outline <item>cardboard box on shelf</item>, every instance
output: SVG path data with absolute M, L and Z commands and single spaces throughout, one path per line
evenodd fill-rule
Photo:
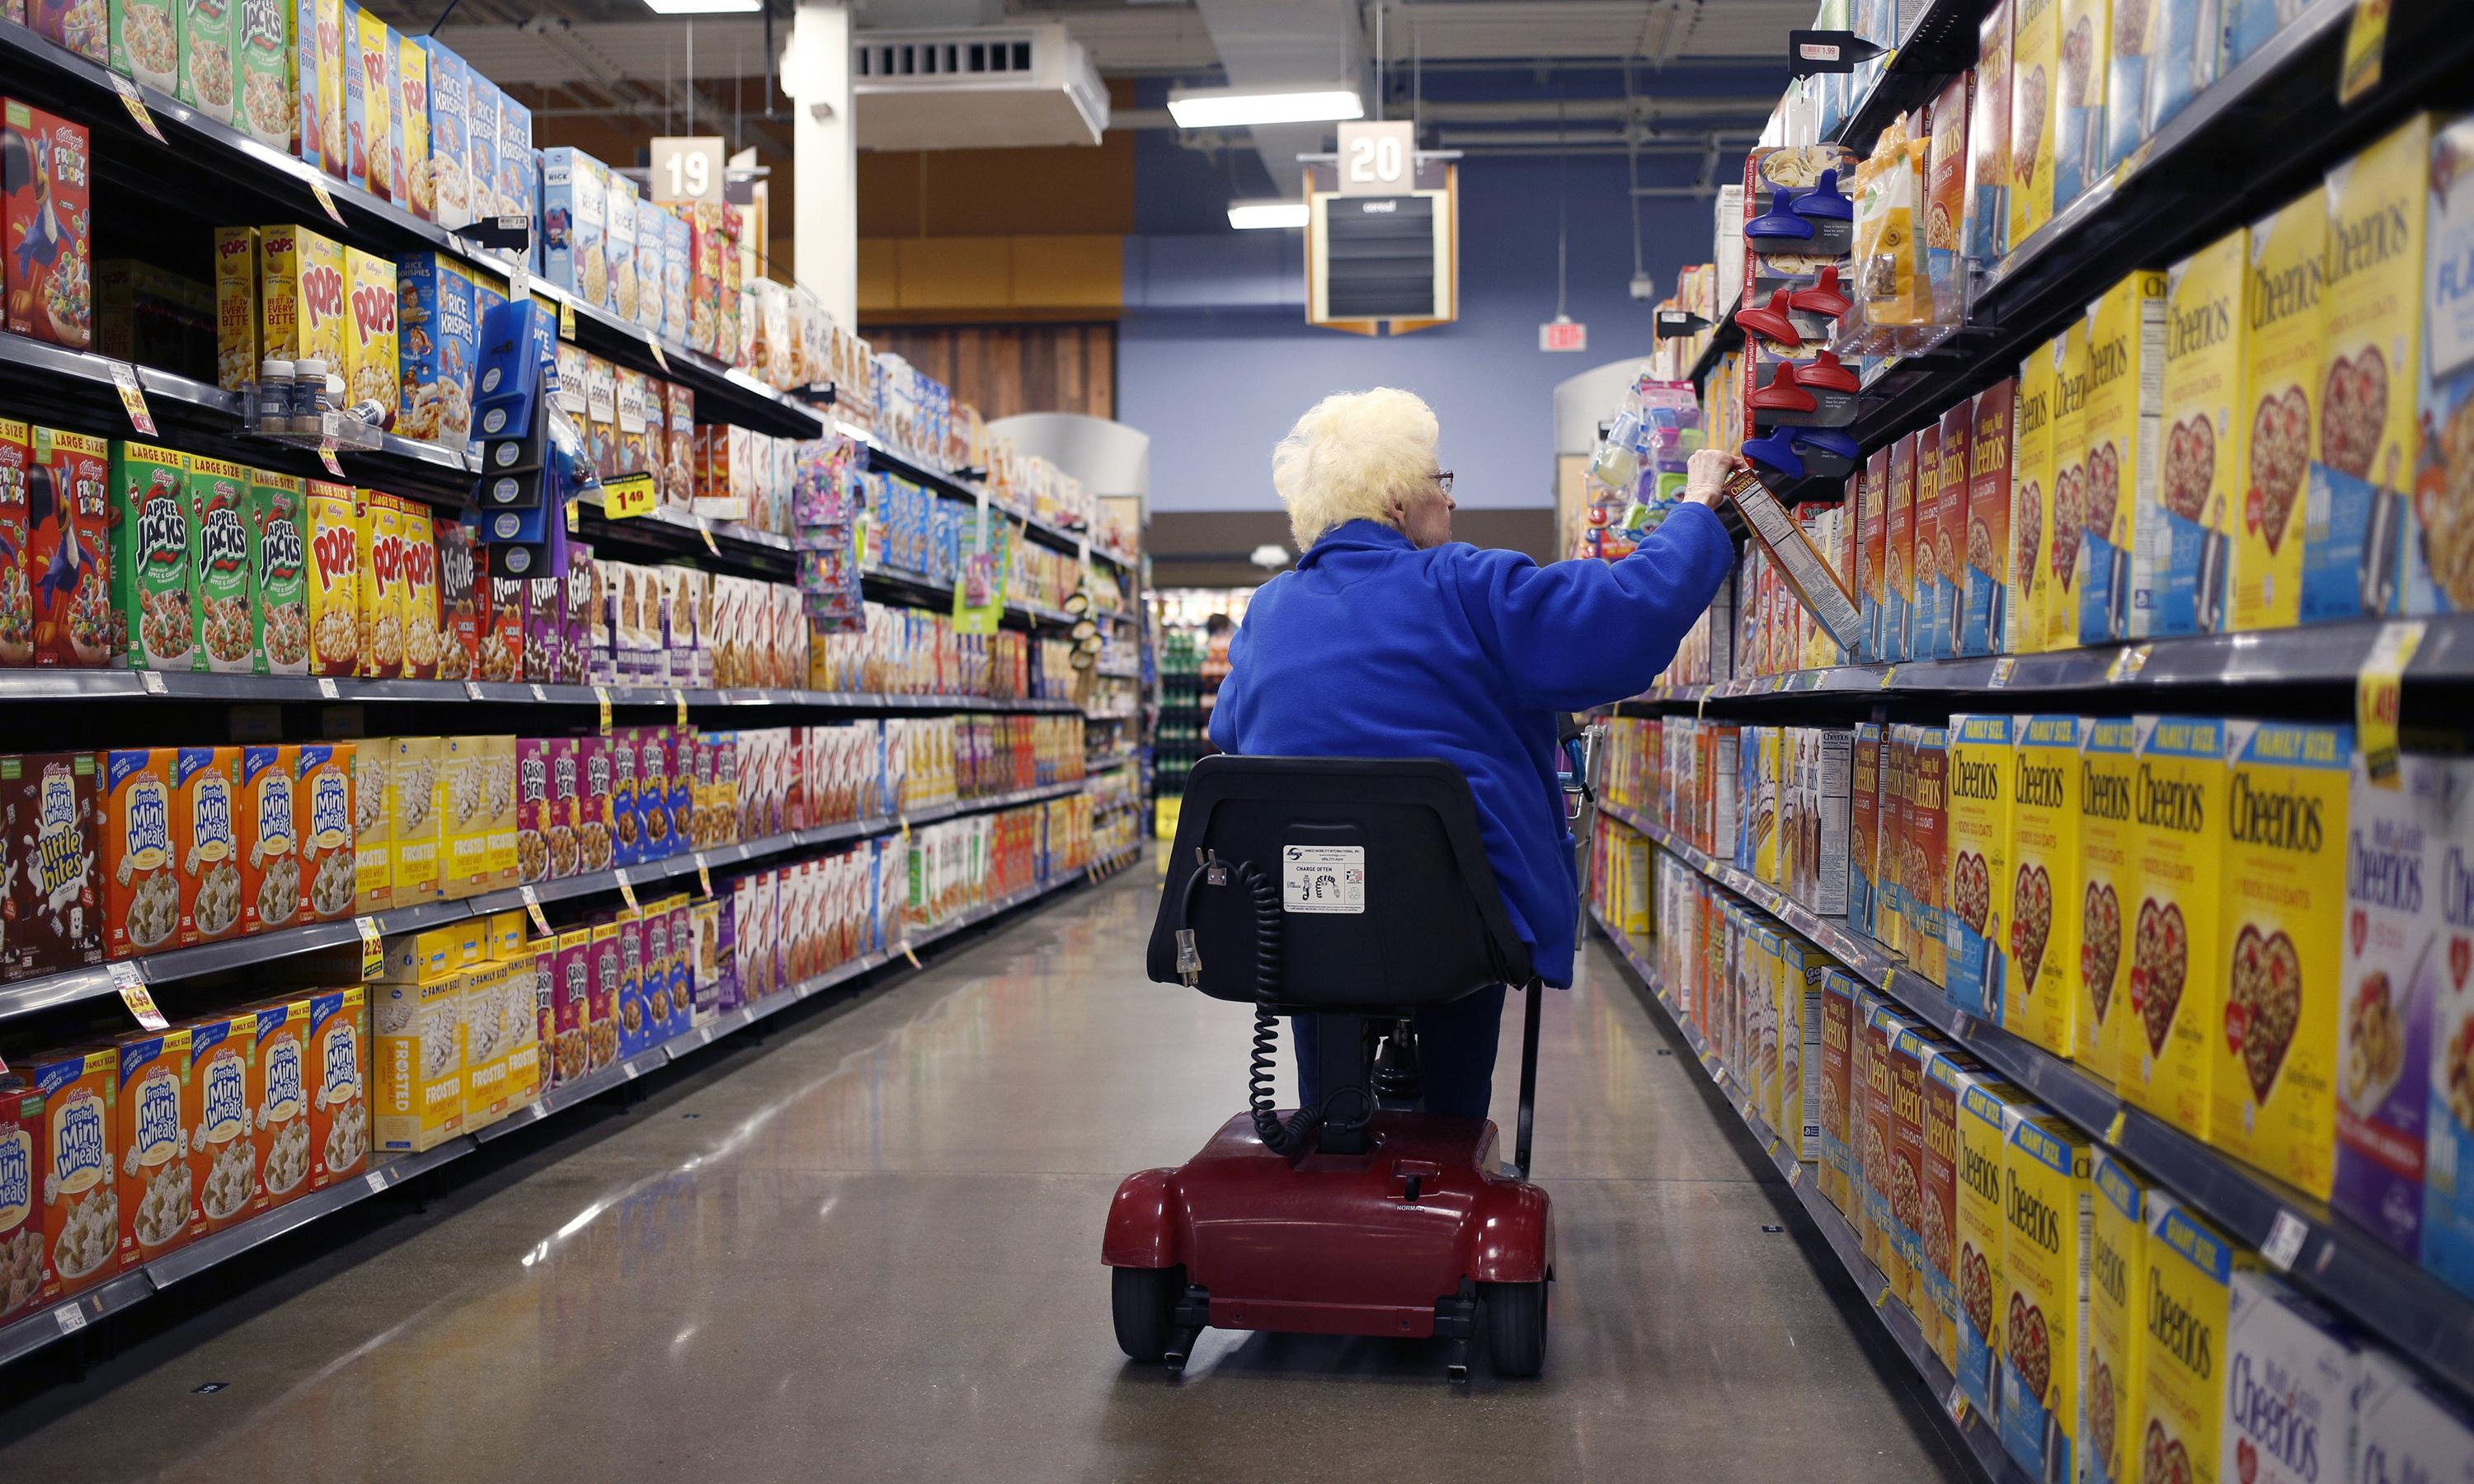
M 187 1152 L 188 1179 L 196 1200 L 192 1235 L 199 1237 L 237 1223 L 261 1206 L 261 1168 L 266 1137 L 262 1119 L 263 1089 L 257 1056 L 257 1017 L 253 1011 L 216 1013 L 189 1023 L 189 1074 L 196 1113 L 190 1128 Z
M 122 1153 L 116 1173 L 119 1215 L 118 1251 L 122 1270 L 133 1269 L 186 1243 L 197 1219 L 197 1199 L 187 1157 L 197 1113 L 190 1073 L 190 1028 L 180 1026 L 158 1032 L 134 1032 L 115 1039 L 118 1130 L 114 1142 Z
M 2244 495 L 2234 524 L 2229 627 L 2244 631 L 2290 626 L 2300 619 L 2306 490 L 2321 419 L 2312 401 L 2321 395 L 2321 304 L 2328 212 L 2320 196 L 2308 194 L 2249 227 L 2247 272 L 2252 297 L 2243 332 L 2242 415 L 2247 421 L 2245 467 L 2236 472 Z
M 2224 893 L 2229 752 L 2226 725 L 2216 718 L 2141 716 L 2134 719 L 2137 769 L 2132 852 L 2138 901 L 2134 914 L 2125 896 L 2130 1021 L 2124 1028 L 2119 1089 L 2124 1098 L 2203 1140 L 2214 1135 L 2214 1089 L 2225 1000 L 2225 947 L 2219 929 Z
M 24 1070 L 41 1100 L 43 1170 L 40 1191 L 40 1250 L 48 1265 L 39 1295 L 45 1301 L 79 1294 L 119 1272 L 120 1210 L 118 1173 L 122 1155 L 117 1048 L 109 1044 L 77 1046 L 36 1056 Z

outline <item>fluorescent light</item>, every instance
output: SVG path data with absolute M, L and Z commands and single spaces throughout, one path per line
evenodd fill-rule
M 1236 229 L 1300 228 L 1308 225 L 1308 207 L 1304 203 L 1279 200 L 1231 202 L 1227 210 L 1229 225 Z
M 1246 93 L 1223 89 L 1172 96 L 1168 106 L 1176 124 L 1184 129 L 1219 128 L 1360 119 L 1365 114 L 1359 94 L 1349 89 Z
M 645 0 L 646 7 L 657 13 L 668 15 L 737 12 L 754 12 L 762 9 L 761 0 Z

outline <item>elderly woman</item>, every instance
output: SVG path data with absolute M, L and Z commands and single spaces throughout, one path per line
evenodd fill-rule
M 1691 458 L 1686 504 L 1619 562 L 1570 561 L 1540 566 L 1524 555 L 1452 542 L 1452 475 L 1437 463 L 1438 420 L 1428 405 L 1407 391 L 1331 395 L 1307 412 L 1274 449 L 1272 471 L 1302 557 L 1255 594 L 1234 641 L 1209 733 L 1227 754 L 1445 758 L 1468 779 L 1491 866 L 1537 972 L 1554 986 L 1571 983 L 1579 885 L 1557 777 L 1561 715 L 1634 695 L 1649 685 L 1716 592 L 1733 562 L 1733 546 L 1713 510 L 1734 457 L 1707 450 Z M 1504 992 L 1500 986 L 1417 1017 L 1425 1106 L 1435 1113 L 1483 1118 L 1489 1108 Z M 1295 1021 L 1304 1102 L 1319 1102 L 1322 1083 L 1313 1021 Z

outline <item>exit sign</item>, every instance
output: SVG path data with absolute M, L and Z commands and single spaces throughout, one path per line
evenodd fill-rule
M 1548 352 L 1577 352 L 1587 350 L 1587 324 L 1566 319 L 1560 319 L 1539 325 L 1539 349 Z

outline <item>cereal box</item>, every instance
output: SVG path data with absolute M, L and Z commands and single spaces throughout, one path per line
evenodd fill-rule
M 470 225 L 473 215 L 470 191 L 468 130 L 470 73 L 462 59 L 430 36 L 417 39 L 426 60 L 428 110 L 427 127 L 429 166 L 434 220 L 450 230 Z
M 202 653 L 202 668 L 221 673 L 250 673 L 255 667 L 254 577 L 250 533 L 250 470 L 236 464 L 192 454 L 183 456 L 189 515 L 189 553 Z
M 2079 722 L 2078 798 L 2078 945 L 2075 1052 L 2081 1062 L 2119 1084 L 2141 1077 L 2141 1065 L 2154 1054 L 2145 1043 L 2141 1009 L 2122 988 L 2127 969 L 2122 941 L 2126 909 L 2137 923 L 2141 895 L 2138 814 L 2143 777 L 2137 766 L 2138 729 L 2130 718 L 2089 718 Z
M 347 364 L 349 292 L 344 249 L 331 239 L 302 226 L 279 226 L 262 228 L 259 234 L 262 328 L 259 339 L 264 356 L 294 361 L 317 359 L 340 375 Z
M 2083 561 L 2088 506 L 2085 412 L 2089 389 L 2088 321 L 2083 317 L 2073 320 L 2052 345 L 2054 359 L 2050 467 L 2050 509 L 2045 533 L 2049 557 L 2043 610 L 2046 650 L 2067 649 L 2078 643 L 2087 562 Z
M 258 1115 L 262 1095 L 256 1054 L 256 1014 L 245 1011 L 236 1015 L 217 1014 L 189 1024 L 189 1083 L 196 1112 L 186 1147 L 187 1180 L 195 1199 L 192 1235 L 204 1235 L 240 1221 L 259 1205 L 259 1168 L 264 1139 Z
M 2200 1138 L 2211 1137 L 2213 1094 L 2224 996 L 2224 945 L 2219 931 L 2220 886 L 2225 878 L 2228 805 L 2226 725 L 2213 718 L 2139 716 L 2132 723 L 2138 760 L 2132 797 L 2133 870 L 2139 886 L 2127 989 L 2134 1023 L 2124 1031 L 2119 1089 L 2125 1098 Z
M 516 784 L 518 818 L 519 882 L 527 884 L 546 880 L 552 875 L 549 835 L 557 821 L 551 799 L 550 775 L 555 756 L 553 738 L 518 738 L 516 742 Z
M 369 1073 L 369 992 L 357 984 L 315 994 L 309 999 L 308 1040 L 312 1079 L 307 1125 L 310 1188 L 322 1188 L 358 1176 L 368 1156 L 370 1133 L 364 1090 Z M 270 1189 L 274 1159 L 283 1151 L 270 1150 Z
M 1851 807 L 1848 925 L 1852 931 L 1869 936 L 1876 932 L 1879 822 L 1881 754 L 1881 729 L 1878 723 L 1860 723 L 1854 730 L 1851 775 Z
M 1962 1084 L 1973 1063 L 1946 1047 L 1934 1046 L 1924 1061 L 1921 1190 L 1918 1211 L 1919 1274 L 1923 1291 L 1916 1312 L 1929 1345 L 1945 1366 L 1955 1374 L 1959 1329 L 1956 1246 L 1958 1185 L 1957 1101 Z
M 236 1038 L 246 1034 L 252 1039 L 254 1137 L 257 1142 L 259 1168 L 254 1209 L 267 1209 L 305 1192 L 308 1101 L 304 1083 L 307 1061 L 304 1044 L 308 1030 L 308 997 L 289 996 L 265 1002 L 248 1012 L 230 1033 Z
M 253 668 L 259 674 L 306 675 L 310 660 L 309 576 L 307 485 L 303 479 L 251 468 L 248 472 L 248 508 L 246 526 L 255 602 L 251 603 Z
M 2133 608 L 2133 637 L 2175 635 L 2216 631 L 2223 626 L 2224 574 L 2251 420 L 2242 400 L 2243 334 L 2250 307 L 2246 228 L 2238 229 L 2169 269 L 2161 404 L 2161 462 L 2152 494 L 2143 492 L 2135 521 L 2132 589 L 2147 606 Z
M 2221 38 L 2217 0 L 2161 0 L 2151 7 L 2146 28 L 2151 36 L 2145 100 L 2145 134 L 2153 135 L 2171 120 L 2195 94 L 2212 84 L 2216 78 Z M 2133 95 L 2116 94 L 2126 100 Z
M 2239 1272 L 2232 1278 L 2226 1324 L 2227 1350 L 2223 1434 L 2217 1479 L 2253 1484 L 2315 1484 L 2331 1476 L 2355 1478 L 2355 1402 L 2362 1386 L 2365 1349 L 2328 1311 L 2263 1272 Z
M 393 740 L 385 738 L 365 738 L 356 743 L 352 755 L 353 850 L 355 864 L 355 911 L 368 914 L 393 906 L 393 841 L 394 802 L 388 781 L 394 759 Z
M 2214 1054 L 2212 1137 L 2221 1148 L 2323 1200 L 2330 1194 L 2336 1141 L 2341 957 L 2346 919 L 2344 899 L 2347 799 L 2354 740 L 2351 727 L 2232 721 L 2225 723 L 2231 775 L 2224 826 L 2223 877 L 2217 963 L 2224 974 L 2222 1034 L 2208 1037 Z
M 2008 0 L 2001 0 L 1987 9 L 1979 27 L 1979 47 L 1974 74 L 1975 99 L 1970 124 L 1963 256 L 1982 262 L 1998 260 L 2006 251 L 2008 213 L 2006 195 L 2010 180 L 2010 129 L 2012 117 L 2012 7 Z
M 233 124 L 233 66 L 238 7 L 228 0 L 181 0 L 178 32 L 179 73 L 175 95 L 195 112 L 220 124 Z
M 530 586 L 527 579 L 508 577 L 498 570 L 500 564 L 489 546 L 476 544 L 474 548 L 476 592 L 485 595 L 480 625 L 480 679 L 495 681 L 514 681 L 525 678 L 523 620 L 524 596 Z
M 460 521 L 443 516 L 433 519 L 436 558 L 439 618 L 436 679 L 466 682 L 479 676 L 481 665 L 481 641 L 486 594 L 480 582 L 478 549 L 474 532 Z
M 2474 119 L 2462 118 L 2434 129 L 2430 160 L 2432 189 L 2424 229 L 2427 236 L 2420 322 L 2425 343 L 2418 381 L 2418 414 L 2424 434 L 2412 494 L 2412 520 L 2402 539 L 2404 579 L 2401 608 L 2412 614 L 2474 610 L 2474 277 L 2462 266 L 2474 258 L 2474 192 L 2462 188 L 2469 159 L 2474 159 Z
M 25 667 L 34 661 L 34 608 L 30 584 L 32 577 L 23 561 L 28 544 L 33 450 L 31 428 L 23 422 L 0 418 L 0 539 L 10 556 L 0 559 L 0 667 Z
M 260 336 L 262 324 L 259 298 L 258 229 L 255 227 L 218 227 L 214 239 L 215 264 L 214 280 L 218 355 L 217 385 L 227 392 L 239 392 L 245 385 L 257 379 L 260 366 Z
M 2058 28 L 2060 51 L 2057 105 L 2050 107 L 2054 135 L 2052 165 L 2052 205 L 2056 210 L 2074 202 L 2101 176 L 2105 145 L 2107 59 L 2110 52 L 2109 0 L 2059 0 Z
M 114 621 L 128 632 L 127 659 L 132 668 L 186 671 L 204 667 L 199 633 L 197 573 L 191 562 L 196 515 L 185 470 L 186 456 L 170 449 L 127 440 L 111 444 L 111 567 Z
M 344 367 L 348 406 L 376 401 L 393 418 L 400 406 L 397 268 L 391 259 L 354 248 L 344 250 L 349 306 L 344 318 L 346 330 Z
M 2079 940 L 2074 914 L 2080 906 L 2079 821 L 2080 749 L 2087 723 L 2072 715 L 2023 715 L 2012 719 L 2017 747 L 2010 778 L 2006 870 L 1993 876 L 1998 891 L 2006 877 L 2011 909 L 2005 932 L 1993 937 L 2001 960 L 2001 1021 L 2006 1029 L 2062 1057 L 2081 1054 L 2077 1044 L 2076 949 Z
M 349 676 L 356 671 L 358 660 L 360 574 L 355 493 L 350 487 L 310 479 L 304 494 L 305 585 L 308 673 L 323 676 Z
M 1910 963 L 1916 970 L 1937 984 L 1946 982 L 1949 900 L 1950 814 L 1947 787 L 1950 732 L 1944 728 L 1914 728 L 1913 771 L 1907 789 L 1908 861 L 1903 883 L 1904 900 L 1907 903 Z
M 396 77 L 398 39 L 392 29 L 373 11 L 354 10 L 354 36 L 348 37 L 348 66 L 357 68 L 359 136 L 354 142 L 355 163 L 365 163 L 365 178 L 353 180 L 383 199 L 397 198 L 396 165 L 399 148 L 396 119 L 399 92 Z M 348 80 L 348 124 L 354 111 Z
M 2004 1111 L 2003 1180 L 2005 1195 L 2001 1281 L 2003 1324 L 1999 1427 L 2006 1451 L 2032 1477 L 2075 1478 L 2071 1457 L 2084 1396 L 2089 1269 L 2086 1248 L 2093 1217 L 2092 1147 L 2085 1136 L 2062 1119 L 2028 1103 L 2013 1102 Z
M 539 219 L 538 170 L 532 135 L 530 108 L 500 92 L 497 102 L 498 154 L 496 197 L 499 214 L 522 216 L 528 223 Z
M 2364 1381 L 2356 1406 L 2357 1478 L 2364 1484 L 2399 1484 L 2425 1479 L 2437 1484 L 2463 1484 L 2474 1475 L 2474 1421 L 2459 1406 L 2427 1388 L 2409 1368 L 2376 1349 L 2364 1356 Z
M 116 644 L 109 536 L 110 480 L 106 439 L 38 427 L 32 429 L 32 467 L 24 569 L 32 589 L 34 611 L 34 663 L 38 667 L 98 667 L 125 650 L 125 643 Z
M 2082 1478 L 2090 1484 L 2117 1484 L 2149 1475 L 2132 1471 L 2135 1422 L 2143 1388 L 2143 1367 L 2147 1345 L 2147 1292 L 2145 1280 L 2146 1180 L 2111 1151 L 2098 1146 L 2093 1154 L 2093 1219 L 2089 1232 L 2089 1269 L 2084 1402 L 2078 1422 L 2077 1447 Z
M 552 1031 L 551 1060 L 546 1080 L 551 1087 L 574 1082 L 589 1070 L 589 930 L 576 928 L 541 946 L 536 959 L 536 974 L 548 974 Z
M 1980 1073 L 1967 1070 L 1958 1078 L 1956 1121 L 1956 1242 L 1953 1272 L 1957 1318 L 1955 1379 L 1971 1405 L 1984 1417 L 1996 1418 L 1996 1373 L 2001 1357 L 2004 1315 L 1996 1307 L 1997 1297 L 2006 1293 L 2002 1250 L 2006 1226 L 2003 1170 L 2004 1126 L 2009 1110 L 2024 1096 L 2014 1087 Z
M 451 898 L 471 896 L 489 888 L 488 839 L 490 817 L 487 796 L 487 761 L 481 737 L 469 735 L 443 738 L 443 794 L 445 804 L 438 883 L 442 895 Z
M 440 634 L 437 549 L 432 517 L 425 506 L 406 500 L 398 502 L 399 555 L 400 617 L 403 639 L 401 672 L 404 679 L 437 679 Z
M 1937 603 L 1940 589 L 1940 477 L 1939 427 L 1936 422 L 1917 431 L 1914 437 L 1914 507 L 1905 657 L 1911 660 L 1947 658 L 1938 645 L 1947 631 Z
M 298 129 L 298 151 L 302 158 L 336 180 L 346 177 L 348 145 L 344 128 L 342 41 L 344 0 L 298 0 L 293 26 L 295 108 L 292 113 Z
M 43 1230 L 40 1197 L 49 1181 L 44 1137 L 44 1095 L 20 1078 L 0 1080 L 0 1321 L 13 1318 L 39 1301 L 54 1283 Z
M 590 736 L 578 739 L 576 745 L 582 790 L 575 802 L 581 871 L 589 873 L 610 870 L 615 863 L 615 835 L 616 751 L 610 738 Z
M 642 912 L 622 909 L 618 922 L 619 1057 L 631 1058 L 648 1047 L 653 1040 L 649 1017 L 649 991 L 645 975 L 645 935 Z
M 459 448 L 469 440 L 473 375 L 477 360 L 477 323 L 473 278 L 464 267 L 444 252 L 426 251 L 403 254 L 396 260 L 400 408 L 395 430 L 402 436 Z
M 2152 626 L 2153 593 L 2132 589 L 2134 523 L 2150 505 L 2158 489 L 2162 369 L 2166 339 L 2167 279 L 2162 273 L 2138 272 L 2123 279 L 2090 307 L 2088 318 L 2087 393 L 2082 424 L 2081 500 L 2086 527 L 2077 638 L 2089 644 L 2147 635 Z
M 298 748 L 273 745 L 254 745 L 240 749 L 240 788 L 236 803 L 238 826 L 237 849 L 242 864 L 242 932 L 258 932 L 303 921 L 299 812 L 297 795 Z
M 2292 625 L 2300 614 L 2305 488 L 2321 421 L 2310 400 L 2319 393 L 2322 278 L 2329 215 L 2322 196 L 2309 194 L 2250 227 L 2246 260 L 2250 300 L 2243 345 L 2242 414 L 2248 419 L 2242 507 L 2233 535 L 2231 628 L 2252 630 Z
M 1856 469 L 1853 487 L 1856 517 L 1856 590 L 1858 601 L 1858 640 L 1856 658 L 1858 662 L 1872 662 L 1878 658 L 1883 591 L 1882 567 L 1885 553 L 1886 524 L 1885 501 L 1890 449 L 1886 447 L 1874 450 L 1865 466 Z
M 80 752 L 0 756 L 0 817 L 8 821 L 10 850 L 16 857 L 0 908 L 5 917 L 7 952 L 0 965 L 7 978 L 18 979 L 103 961 L 104 875 L 97 868 L 101 839 L 98 754 Z
M 120 1229 L 117 1242 L 123 1269 L 133 1268 L 182 1245 L 190 1236 L 198 1209 L 187 1155 L 195 1115 L 190 1070 L 190 1030 L 182 1025 L 159 1032 L 133 1033 L 117 1039 L 119 1187 Z
M 90 345 L 92 325 L 88 134 L 85 129 L 11 99 L 0 105 L 12 162 L 22 160 L 22 173 L 13 164 L 5 187 L 5 214 L 0 214 L 6 251 L 0 253 L 0 282 L 5 282 L 7 331 L 82 350 Z
M 604 207 L 607 213 L 606 241 L 609 283 L 602 306 L 626 321 L 635 320 L 638 297 L 635 257 L 636 223 L 640 192 L 633 179 L 620 175 L 609 176 Z
M 529 949 L 499 963 L 497 977 L 500 985 L 502 1024 L 504 1028 L 503 1069 L 499 1101 L 507 1113 L 537 1100 L 543 1089 L 543 1040 L 540 1030 L 536 964 Z
M 509 1109 L 505 1099 L 507 1023 L 504 988 L 507 965 L 487 963 L 471 967 L 462 975 L 464 990 L 459 1015 L 465 1044 L 465 1073 L 461 1107 L 464 1132 L 471 1132 L 499 1119 Z
M 1953 716 L 1949 732 L 1947 853 L 1949 864 L 1945 892 L 1946 987 L 1953 1001 L 1974 1014 L 2000 1022 L 2006 1016 L 2003 943 L 2007 930 L 2001 907 L 2001 885 L 2011 878 L 2009 850 L 2020 751 L 2017 719 L 2005 712 Z
M 239 930 L 245 893 L 240 858 L 240 749 L 230 747 L 184 747 L 172 750 L 172 845 L 179 867 L 182 898 L 181 940 L 183 945 L 218 940 Z
M 355 742 L 301 744 L 286 748 L 294 770 L 293 790 L 299 814 L 299 877 L 304 897 L 303 921 L 332 920 L 352 913 L 357 883 L 352 780 Z
M 26 1072 L 42 1102 L 41 1244 L 50 1268 L 43 1298 L 69 1297 L 117 1273 L 120 1214 L 118 1173 L 121 1158 L 117 1047 L 101 1045 L 72 1048 L 36 1057 Z M 12 1290 L 17 1270 L 12 1261 Z
M 1824 1195 L 1852 1221 L 1860 1208 L 1855 1192 L 1855 1144 L 1851 1141 L 1854 1051 L 1857 1037 L 1854 1022 L 1856 982 L 1840 969 L 1826 970 L 1821 984 L 1818 1097 L 1822 1155 L 1820 1176 Z
M 109 6 L 109 69 L 163 94 L 191 101 L 182 90 L 182 14 L 188 8 L 175 0 L 116 0 Z M 22 3 L 0 11 L 22 23 L 26 13 Z
M 407 204 L 415 215 L 426 221 L 434 215 L 434 178 L 429 159 L 428 55 L 414 37 L 399 36 L 396 39 L 397 106 L 395 123 L 400 152 L 395 163 L 397 184 L 396 199 Z
M 441 895 L 447 867 L 448 738 L 430 737 L 396 737 L 388 780 L 393 823 L 389 846 L 393 906 L 400 907 Z
M 1887 1168 L 1877 1173 L 1868 1167 L 1868 1180 L 1882 1186 L 1886 1199 L 1882 1211 L 1888 1222 L 1883 1245 L 1896 1254 L 1893 1268 L 1884 1270 L 1900 1299 L 1920 1315 L 1931 1306 L 1921 1243 L 1924 1143 L 1924 1069 L 1933 1051 L 1933 1042 L 1917 1028 L 1903 1020 L 1892 1029 L 1888 1041 L 1889 1137 Z
M 2065 60 L 2060 25 L 2065 0 L 2013 0 L 2010 66 L 2009 176 L 2006 192 L 2006 247 L 2016 249 L 2049 221 L 2058 203 L 2055 180 L 2061 107 L 2080 100 L 2060 98 Z M 2078 75 L 2095 60 L 2094 52 L 2081 51 Z
M 588 1045 L 590 1069 L 597 1070 L 618 1060 L 620 1039 L 619 1009 L 621 982 L 619 926 L 615 922 L 605 922 L 591 927 L 587 958 L 589 976 L 588 1004 Z
M 1907 1020 L 1861 991 L 1857 999 L 1863 1046 L 1859 1062 L 1863 1089 L 1860 1101 L 1862 1123 L 1856 1169 L 1860 1185 L 1862 1217 L 1859 1226 L 1867 1255 L 1889 1280 L 1891 1291 L 1904 1298 L 1913 1292 L 1912 1272 L 1907 1265 L 1894 1208 L 1894 1074 L 1891 1053 L 1899 1031 L 1907 1028 Z
M 172 748 L 108 751 L 104 755 L 105 957 L 118 959 L 178 945 L 182 891 L 173 837 Z
M 2046 553 L 2050 546 L 2052 490 L 2055 474 L 2052 421 L 2056 404 L 2056 377 L 2059 339 L 2030 352 L 2021 367 L 2013 397 L 2010 540 L 2005 550 L 2007 611 L 2001 649 L 2014 655 L 2044 650 L 2046 591 L 2051 585 L 2046 574 Z
M 2286 0 L 2222 0 L 2222 68 L 2229 71 L 2260 49 L 2280 31 L 2299 17 L 2304 8 Z
M 463 1117 L 464 1060 L 462 1015 L 466 985 L 464 971 L 451 969 L 417 984 L 384 984 L 374 987 L 376 1018 L 374 1065 L 377 1148 L 394 1153 L 421 1152 L 461 1133 Z
M 355 491 L 356 559 L 359 575 L 359 656 L 357 671 L 363 678 L 398 678 L 401 673 L 404 643 L 404 566 L 403 510 L 392 495 L 366 489 Z
M 516 771 L 517 738 L 511 734 L 491 734 L 482 736 L 484 791 L 487 813 L 487 847 L 485 856 L 488 887 L 494 891 L 518 885 L 517 856 L 518 814 L 516 796 Z
M 1963 428 L 1968 475 L 1959 498 L 1957 528 L 1963 531 L 1964 566 L 1954 603 L 1956 627 L 1954 654 L 1977 657 L 2001 651 L 2007 619 L 2006 579 L 2010 526 L 2012 433 L 2016 381 L 2006 380 L 1976 395 Z

